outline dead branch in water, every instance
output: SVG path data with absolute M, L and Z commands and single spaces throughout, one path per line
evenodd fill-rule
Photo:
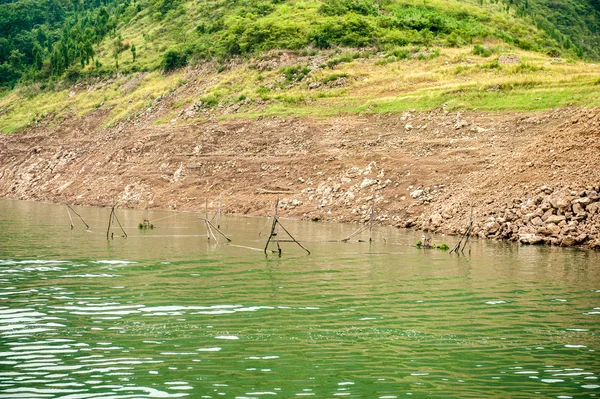
M 340 242 L 348 242 L 352 238 L 358 235 L 367 229 L 369 229 L 369 242 L 371 243 L 373 240 L 373 234 L 374 220 L 375 210 L 374 206 L 375 202 L 375 197 L 373 197 L 371 205 L 371 212 L 369 222 L 369 224 L 366 224 L 360 227 L 354 232 L 347 237 L 340 240 Z M 387 241 L 381 232 L 380 233 L 385 243 Z M 359 242 L 364 242 L 363 240 L 359 240 Z
M 343 242 L 347 242 L 353 237 L 361 233 L 369 227 L 368 225 L 363 225 L 357 230 L 353 233 L 347 237 L 339 241 Z
M 73 220 L 70 212 L 68 204 L 66 204 L 66 206 L 68 214 L 70 221 L 70 227 L 72 231 L 74 228 Z
M 211 233 L 213 229 L 214 230 L 218 232 L 221 235 L 229 242 L 231 242 L 231 239 L 224 234 L 219 228 L 214 226 L 211 221 L 207 220 L 207 222 L 211 229 Z M 212 234 L 216 242 L 216 238 L 213 232 Z
M 471 236 L 473 229 L 473 207 L 471 204 L 470 215 L 470 220 L 469 225 L 467 229 L 460 239 L 456 246 L 449 251 L 449 254 L 453 253 L 451 252 L 458 253 L 459 251 L 464 254 L 464 250 Z M 464 239 L 464 244 L 463 242 Z M 462 249 L 461 247 L 462 244 Z M 470 254 L 470 249 L 469 252 Z
M 65 203 L 70 221 L 72 231 L 74 229 L 74 225 L 73 220 L 71 215 L 71 211 L 77 215 L 84 224 L 89 231 L 90 226 L 86 223 L 82 216 L 71 207 L 67 200 L 66 195 L 65 196 Z
M 278 215 L 278 211 L 279 197 L 275 204 L 275 208 L 269 237 L 267 241 L 264 249 L 264 253 L 267 254 L 269 245 L 272 238 L 276 238 L 275 239 L 277 247 L 277 252 L 280 257 L 282 252 L 280 245 L 278 227 L 281 227 L 291 240 L 304 250 L 310 255 L 310 251 L 300 244 L 282 224 L 279 220 Z M 281 241 L 286 243 L 287 241 Z
M 229 242 L 233 241 L 220 230 L 220 222 L 222 203 L 222 194 L 220 194 L 219 200 L 219 204 L 217 213 L 213 217 L 213 221 L 216 217 L 217 226 L 215 226 L 209 218 L 208 207 L 208 200 L 206 200 L 205 205 L 205 217 L 202 219 L 204 220 L 207 232 L 208 241 L 210 241 L 211 237 L 218 243 L 218 239 L 214 231 L 215 231 L 225 238 Z
M 107 240 L 114 237 L 114 233 L 111 231 L 114 224 L 115 219 L 116 220 L 123 234 L 124 238 L 128 237 L 117 216 L 116 215 L 115 209 L 117 204 L 113 202 L 113 206 L 111 208 L 111 212 L 109 216 L 109 221 L 107 231 Z

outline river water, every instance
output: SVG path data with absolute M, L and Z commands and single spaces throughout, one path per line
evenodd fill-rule
M 108 208 L 74 207 L 92 227 L 88 232 L 77 219 L 71 232 L 65 206 L 0 200 L 0 398 L 282 398 L 303 397 L 326 398 L 579 398 L 600 395 L 600 254 L 573 249 L 524 247 L 509 243 L 475 241 L 470 256 L 453 256 L 439 250 L 420 250 L 412 247 L 421 233 L 376 228 L 373 244 L 325 242 L 346 237 L 357 228 L 352 225 L 283 221 L 285 227 L 313 253 L 308 256 L 293 243 L 282 243 L 283 257 L 263 254 L 266 218 L 222 218 L 221 229 L 232 238 L 232 244 L 208 242 L 203 221 L 195 214 L 123 210 L 116 212 L 129 237 L 106 240 Z M 145 218 L 156 224 L 153 230 L 141 231 L 136 226 Z M 436 236 L 433 241 L 454 244 L 457 238 Z

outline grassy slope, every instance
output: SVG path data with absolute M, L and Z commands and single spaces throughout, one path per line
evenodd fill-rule
M 222 117 L 255 117 L 259 115 L 302 115 L 324 116 L 345 113 L 399 112 L 409 109 L 429 109 L 446 104 L 448 108 L 517 111 L 545 109 L 568 105 L 594 106 L 600 104 L 600 67 L 593 64 L 563 60 L 559 62 L 538 53 L 523 51 L 493 38 L 474 40 L 494 52 L 488 56 L 472 54 L 473 44 L 459 48 L 441 47 L 439 57 L 417 60 L 419 54 L 429 54 L 424 47 L 388 48 L 365 58 L 354 50 L 295 52 L 283 63 L 276 52 L 246 57 L 222 70 L 222 63 L 199 63 L 193 72 L 177 71 L 168 75 L 156 71 L 162 53 L 179 40 L 192 40 L 197 20 L 202 13 L 200 0 L 183 2 L 179 10 L 172 11 L 159 23 L 143 12 L 120 30 L 123 39 L 137 44 L 138 67 L 154 72 L 123 75 L 104 81 L 61 90 L 39 91 L 32 87 L 16 89 L 0 98 L 0 129 L 4 132 L 13 132 L 45 118 L 52 118 L 56 124 L 66 115 L 82 115 L 100 107 L 111 107 L 110 123 L 133 116 L 152 106 L 157 96 L 174 92 L 174 99 L 169 105 L 170 111 L 155 118 L 156 123 L 173 119 L 181 110 L 198 101 L 211 104 L 214 112 Z M 279 20 L 293 18 L 300 24 L 307 24 L 316 16 L 318 1 L 297 1 L 283 4 L 269 17 Z M 505 27 L 524 36 L 535 37 L 535 28 L 521 23 L 505 13 L 488 8 L 489 24 L 498 28 Z M 467 2 L 428 0 L 427 5 L 444 10 L 459 7 L 469 13 L 483 13 L 482 9 Z M 111 40 L 105 40 L 99 52 L 99 57 L 102 63 L 111 62 Z M 516 55 L 521 58 L 519 64 L 503 65 L 495 61 L 502 55 Z M 132 67 L 131 53 L 123 52 L 119 61 L 122 68 Z M 235 103 L 243 104 L 234 115 L 222 110 Z M 315 89 L 309 89 L 310 83 L 332 81 Z M 273 58 L 277 60 L 273 67 L 261 68 L 261 64 L 270 62 Z M 292 69 L 281 70 L 282 64 L 298 66 L 298 72 Z M 346 83 L 336 87 L 336 77 L 345 77 Z M 403 0 L 402 3 L 422 4 L 422 0 Z M 410 55 L 406 60 L 391 55 L 395 53 Z M 311 69 L 306 75 L 299 72 L 304 68 Z

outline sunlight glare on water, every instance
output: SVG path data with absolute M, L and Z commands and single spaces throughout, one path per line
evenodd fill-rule
M 310 257 L 292 243 L 283 243 L 283 257 L 262 254 L 266 236 L 258 234 L 267 219 L 224 217 L 221 228 L 233 240 L 231 244 L 208 242 L 203 222 L 196 214 L 123 210 L 116 210 L 128 236 L 105 239 L 109 209 L 76 207 L 92 228 L 88 232 L 75 220 L 76 228 L 71 231 L 65 206 L 2 200 L 0 204 L 0 398 L 268 398 L 272 397 L 357 398 L 578 398 L 599 396 L 600 254 L 573 249 L 524 247 L 509 243 L 474 241 L 470 256 L 454 256 L 438 250 L 420 250 L 413 247 L 421 233 L 378 227 L 374 242 L 333 243 L 357 229 L 352 225 L 283 221 L 287 229 L 312 251 Z M 137 224 L 146 218 L 155 224 L 155 230 L 139 230 Z M 434 242 L 456 243 L 455 237 L 435 236 Z

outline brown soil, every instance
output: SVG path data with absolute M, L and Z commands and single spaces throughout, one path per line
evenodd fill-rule
M 359 222 L 369 218 L 371 198 L 375 197 L 378 223 L 450 233 L 463 232 L 469 221 L 470 205 L 474 207 L 475 233 L 483 237 L 518 239 L 521 233 L 537 233 L 524 216 L 534 211 L 530 201 L 540 194 L 547 197 L 533 201 L 538 205 L 561 192 L 572 200 L 585 196 L 592 197 L 600 188 L 600 110 L 562 109 L 547 112 L 523 114 L 475 112 L 460 113 L 437 110 L 432 112 L 338 117 L 320 120 L 274 118 L 216 121 L 184 125 L 156 125 L 149 123 L 122 124 L 109 128 L 101 127 L 107 111 L 99 110 L 82 118 L 71 118 L 59 126 L 41 126 L 17 134 L 0 136 L 0 197 L 55 202 L 69 201 L 76 204 L 106 206 L 116 199 L 119 206 L 146 209 L 204 210 L 206 200 L 212 208 L 222 193 L 225 212 L 235 214 L 269 215 L 278 194 L 281 199 L 281 213 L 284 217 L 330 221 Z M 566 215 L 565 225 L 576 219 L 574 229 L 556 235 L 552 241 L 549 234 L 543 241 L 551 244 L 600 246 L 600 211 L 577 215 L 570 209 L 556 209 L 553 214 Z M 504 219 L 507 212 L 520 213 L 512 225 Z M 561 241 L 565 234 L 580 237 L 575 241 Z

